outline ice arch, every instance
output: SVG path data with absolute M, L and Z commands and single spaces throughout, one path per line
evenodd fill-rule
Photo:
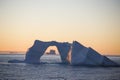
M 41 57 L 49 46 L 56 46 L 60 54 L 61 59 L 62 63 L 68 63 L 69 61 L 69 64 L 74 65 L 80 65 L 95 66 L 120 66 L 120 65 L 111 60 L 105 56 L 104 56 L 100 54 L 96 51 L 90 47 L 86 47 L 79 43 L 80 42 L 75 41 L 74 40 L 72 44 L 71 44 L 67 42 L 61 42 L 51 41 L 47 42 L 36 40 L 35 41 L 32 47 L 30 47 L 26 54 L 25 60 L 23 61 L 15 60 L 11 60 L 8 62 L 17 62 L 21 63 L 19 62 L 32 63 L 39 63 L 40 61 L 40 59 Z
M 30 48 L 29 49 L 27 53 L 26 52 L 25 62 L 28 63 L 39 63 L 40 61 L 40 59 L 41 57 L 49 46 L 56 46 L 57 47 L 60 54 L 61 59 L 62 63 L 68 63 L 67 58 L 67 56 L 71 46 L 71 44 L 67 42 L 62 42 L 64 43 L 54 41 L 46 42 L 41 41 L 37 40 L 36 39 L 32 47 Z

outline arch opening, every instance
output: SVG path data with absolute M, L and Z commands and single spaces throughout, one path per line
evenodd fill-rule
M 61 59 L 60 52 L 59 52 L 57 47 L 55 46 L 48 46 L 43 55 L 41 56 L 40 61 L 40 62 L 47 63 L 61 63 L 62 62 Z

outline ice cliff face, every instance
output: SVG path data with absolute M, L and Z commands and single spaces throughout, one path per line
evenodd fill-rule
M 108 57 L 103 56 L 93 49 L 89 47 L 88 48 L 84 46 L 78 42 L 77 41 L 73 41 L 72 47 L 71 60 L 71 64 L 74 65 L 80 65 L 95 66 L 113 66 L 118 65 L 116 63 L 107 58 Z
M 74 41 L 72 45 L 73 49 L 72 47 L 72 55 L 71 64 L 74 65 L 93 65 L 97 66 L 98 65 L 102 65 L 103 61 L 103 59 L 104 57 L 94 50 L 93 49 L 89 47 L 90 48 L 85 47 L 79 43 L 75 41 Z
M 113 66 L 117 65 L 116 63 L 107 58 L 108 57 L 103 56 L 93 49 L 89 47 L 88 48 L 84 46 L 78 42 L 77 41 L 73 41 L 73 43 L 71 44 L 67 42 L 61 42 L 51 41 L 47 42 L 36 40 L 31 48 L 30 47 L 26 54 L 25 60 L 23 60 L 27 63 L 39 63 L 40 61 L 41 56 L 44 54 L 46 49 L 50 46 L 55 46 L 57 47 L 61 57 L 62 63 L 68 63 L 72 65 L 80 65 L 95 66 Z M 71 61 L 68 61 L 67 59 L 68 53 L 71 49 Z

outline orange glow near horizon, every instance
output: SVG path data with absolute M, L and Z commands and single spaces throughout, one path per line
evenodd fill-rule
M 75 0 L 71 1 L 57 0 L 50 1 L 52 0 L 36 0 L 38 1 L 30 0 L 19 0 L 21 1 L 13 0 L 14 1 L 6 0 L 1 0 L 0 3 L 0 11 L 1 9 L 0 18 L 0 51 L 27 51 L 27 49 L 31 47 L 36 39 L 44 41 L 52 41 L 52 40 L 60 42 L 68 42 L 73 43 L 71 42 L 75 40 L 79 42 L 87 47 L 91 47 L 100 53 L 104 55 L 120 55 L 120 21 L 120 13 L 120 7 L 119 2 L 112 0 L 114 1 L 107 1 L 103 0 L 97 1 L 83 1 Z M 56 51 L 56 48 L 52 48 L 55 49 Z

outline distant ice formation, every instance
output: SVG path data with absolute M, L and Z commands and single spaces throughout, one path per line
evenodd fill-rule
M 60 54 L 60 55 L 62 62 L 62 63 L 66 63 L 72 65 L 90 66 L 118 66 L 118 64 L 112 61 L 108 58 L 105 56 L 103 56 L 96 51 L 90 47 L 88 47 L 88 48 L 84 46 L 78 42 L 77 41 L 73 41 L 73 43 L 72 44 L 67 42 L 60 42 L 52 41 L 46 42 L 38 40 L 35 40 L 35 41 L 32 47 L 30 47 L 26 54 L 26 56 L 24 62 L 27 63 L 40 63 L 40 59 L 43 54 L 45 53 L 46 49 L 50 46 L 55 46 L 57 47 Z M 8 62 L 15 62 L 15 61 L 15 60 L 11 61 Z M 17 62 L 18 62 L 20 61 L 16 61 Z M 69 53 L 70 51 L 70 55 Z M 71 59 L 68 59 L 69 58 Z

